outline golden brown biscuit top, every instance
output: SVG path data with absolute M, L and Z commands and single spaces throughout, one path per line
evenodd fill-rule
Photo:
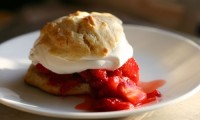
M 122 22 L 118 18 L 111 14 L 107 13 L 100 13 L 94 12 L 90 13 L 77 11 L 77 12 L 71 14 L 67 16 L 62 17 L 52 22 L 48 23 L 42 28 L 39 39 L 38 40 L 34 47 L 38 46 L 39 45 L 46 45 L 49 49 L 50 53 L 60 57 L 73 60 L 78 59 L 89 56 L 104 57 L 110 53 L 113 49 L 115 49 L 123 35 L 123 31 Z

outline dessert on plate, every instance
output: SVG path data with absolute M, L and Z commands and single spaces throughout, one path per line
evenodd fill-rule
M 51 94 L 64 96 L 71 95 L 89 94 L 95 101 L 91 104 L 91 109 L 95 111 L 109 111 L 131 109 L 139 105 L 155 100 L 160 94 L 156 89 L 148 93 L 139 85 L 139 69 L 138 65 L 133 57 L 133 49 L 127 40 L 123 29 L 122 22 L 120 19 L 110 13 L 86 12 L 77 11 L 76 12 L 60 18 L 48 23 L 41 29 L 39 38 L 35 42 L 32 49 L 31 49 L 29 57 L 32 62 L 24 78 L 25 82 Z

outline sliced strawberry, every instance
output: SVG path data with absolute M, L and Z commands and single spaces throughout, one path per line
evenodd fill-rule
M 136 85 L 137 84 L 128 77 L 122 77 L 122 81 L 123 79 L 122 83 L 123 82 L 129 86 L 131 86 L 135 87 Z
M 110 91 L 118 92 L 117 91 L 117 87 L 120 82 L 122 82 L 121 78 L 117 76 L 113 76 L 115 77 L 109 77 L 107 82 L 107 86 Z
M 116 76 L 121 77 L 122 77 L 123 73 L 122 75 L 122 70 L 121 69 L 117 69 L 113 71 L 107 71 L 107 76 L 110 77 Z
M 105 80 L 99 79 L 93 79 L 89 81 L 89 83 L 90 87 L 94 89 L 94 90 L 98 90 L 105 86 L 106 82 Z
M 83 79 L 83 80 L 87 82 L 92 79 L 92 77 L 90 71 L 91 70 L 86 70 L 79 73 L 79 74 Z
M 136 86 L 131 86 L 125 83 L 120 83 L 118 86 L 118 91 L 119 93 L 122 97 L 123 98 L 128 101 L 135 105 L 139 104 L 139 103 L 145 99 L 147 98 L 145 97 L 147 97 L 145 92 L 144 92 L 139 88 Z
M 147 94 L 147 98 L 142 101 L 141 104 L 144 104 L 152 102 L 157 102 L 159 97 L 161 97 L 161 93 L 157 90 L 152 91 L 154 92 L 148 93 Z
M 155 101 L 157 101 L 157 97 L 150 97 L 152 98 L 147 98 L 142 101 L 141 104 L 145 104 Z
M 103 98 L 109 97 L 112 96 L 112 92 L 106 87 L 108 86 L 105 86 L 101 88 L 100 89 L 95 91 L 94 94 L 95 92 L 94 97 L 95 95 L 98 99 Z
M 92 75 L 98 79 L 103 80 L 107 80 L 107 71 L 103 69 L 92 69 L 91 71 Z
M 90 81 L 89 82 L 89 83 L 91 87 L 92 88 L 97 90 L 105 86 L 105 85 L 107 81 L 107 75 L 106 70 L 100 69 L 92 69 L 94 70 L 90 70 L 90 72 L 92 75 L 92 77 Z
M 100 98 L 105 97 L 112 97 L 110 96 L 114 97 L 117 97 L 118 95 L 117 87 L 118 85 L 122 80 L 120 77 L 116 76 L 112 77 L 108 77 L 108 79 L 106 83 L 103 88 L 102 88 L 98 91 L 98 95 Z
M 131 109 L 135 107 L 130 103 L 128 102 L 124 102 L 119 99 L 115 98 L 103 98 L 105 99 L 101 99 L 96 102 L 95 102 L 94 106 L 95 110 L 100 111 L 113 111 L 120 110 Z
M 50 71 L 42 65 L 38 63 L 39 64 L 35 64 L 37 65 L 35 66 L 38 71 L 42 73 L 47 74 L 51 72 L 52 71 Z
M 157 90 L 152 91 L 154 92 L 148 93 L 147 94 L 147 98 L 156 97 L 161 97 L 161 93 Z
M 136 62 L 133 58 L 129 58 L 131 59 L 127 59 L 129 60 L 121 67 L 118 69 L 122 70 L 123 74 L 123 76 L 127 76 L 128 77 L 132 80 L 137 84 L 139 80 L 139 68 Z

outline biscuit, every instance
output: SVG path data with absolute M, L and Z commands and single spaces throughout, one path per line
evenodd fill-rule
M 49 53 L 50 53 L 56 56 L 69 60 L 75 60 L 79 59 L 83 57 L 93 56 L 98 57 L 104 57 L 108 55 L 113 49 L 115 49 L 119 42 L 122 37 L 123 33 L 122 21 L 113 15 L 108 13 L 104 13 L 90 12 L 92 13 L 76 11 L 78 12 L 76 12 L 71 14 L 67 16 L 62 17 L 54 21 L 48 23 L 41 29 L 40 34 L 40 38 L 39 36 L 37 43 L 33 46 L 36 47 L 42 45 L 46 45 L 49 49 Z
M 122 24 L 122 21 L 113 15 L 109 13 L 100 13 L 94 12 L 90 13 L 77 11 L 77 12 L 70 14 L 70 15 L 59 18 L 54 21 L 48 23 L 41 29 L 39 37 L 35 43 L 29 55 L 38 54 L 33 52 L 43 52 L 41 51 L 33 51 L 38 47 L 42 47 L 46 49 L 51 54 L 57 57 L 68 60 L 79 60 L 85 57 L 105 57 L 115 49 L 124 35 Z M 55 95 L 72 95 L 90 93 L 90 88 L 89 84 L 85 83 L 81 83 L 76 86 L 65 91 L 62 90 L 61 86 L 49 84 L 49 76 L 45 74 L 39 73 L 32 62 L 26 74 L 24 79 L 27 84 L 40 88 L 42 90 Z

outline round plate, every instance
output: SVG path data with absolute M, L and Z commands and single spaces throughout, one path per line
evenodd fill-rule
M 124 27 L 126 36 L 130 43 L 134 48 L 134 55 L 140 67 L 140 71 L 141 81 L 147 81 L 159 79 L 165 80 L 166 84 L 159 89 L 163 95 L 162 100 L 158 103 L 148 105 L 132 110 L 128 110 L 108 112 L 91 112 L 76 110 L 74 107 L 84 99 L 77 97 L 60 97 L 51 95 L 29 86 L 23 82 L 23 78 L 31 62 L 28 59 L 29 52 L 34 42 L 39 35 L 39 31 L 30 33 L 17 37 L 5 42 L 0 45 L 0 103 L 24 111 L 42 115 L 64 118 L 78 118 L 82 119 L 97 118 L 111 118 L 122 117 L 135 114 L 136 113 L 152 110 L 183 99 L 192 95 L 200 89 L 200 66 L 199 68 L 200 60 L 200 51 L 199 46 L 190 40 L 176 34 L 164 31 L 159 29 L 141 26 L 125 25 Z

